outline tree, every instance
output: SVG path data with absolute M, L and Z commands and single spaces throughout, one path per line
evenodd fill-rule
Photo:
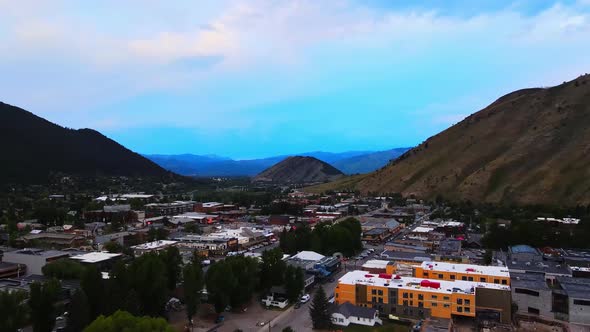
M 287 327 L 286 327 L 281 331 L 284 332 L 295 332 L 295 330 L 289 326 Z
M 238 256 L 239 257 L 229 257 L 224 260 L 212 265 L 207 272 L 206 277 L 206 285 L 210 300 L 214 304 L 216 312 L 220 313 L 230 304 L 236 308 L 250 301 L 258 284 L 258 263 L 254 258 Z
M 187 318 L 190 324 L 192 321 L 192 317 L 197 313 L 200 302 L 200 298 L 204 283 L 203 272 L 201 266 L 198 264 L 190 263 L 185 266 L 183 272 L 184 300 L 186 306 L 186 310 Z
M 168 282 L 166 270 L 166 266 L 161 257 L 156 254 L 150 253 L 143 255 L 135 260 L 129 267 L 130 280 L 133 280 L 133 289 L 135 289 L 139 298 L 139 301 L 142 314 L 153 316 L 158 316 L 163 314 L 165 305 L 167 300 L 168 291 L 167 290 Z
M 179 249 L 175 246 L 171 246 L 166 249 L 161 255 L 162 259 L 166 266 L 167 277 L 168 285 L 168 289 L 171 290 L 175 289 L 179 280 L 182 270 L 181 266 L 183 262 Z
M 83 275 L 85 270 L 83 266 L 79 263 L 70 259 L 64 258 L 65 259 L 60 259 L 50 264 L 46 264 L 42 269 L 43 275 L 51 278 L 62 279 L 80 279 Z
M 487 249 L 484 254 L 483 259 L 484 264 L 487 265 L 491 265 L 493 257 L 493 254 L 491 250 L 489 249 Z
M 10 332 L 15 331 L 26 325 L 27 321 L 28 309 L 26 302 L 27 294 L 23 291 L 8 292 L 4 291 L 0 291 L 0 332 Z
M 73 332 L 82 331 L 90 322 L 90 310 L 88 300 L 85 293 L 79 288 L 72 297 L 69 307 L 69 314 L 66 331 Z
M 316 329 L 328 329 L 331 325 L 331 320 L 329 310 L 329 303 L 324 289 L 320 285 L 320 287 L 314 296 L 312 303 L 310 306 L 310 315 L 312 320 L 313 328 Z
M 110 253 L 122 253 L 124 249 L 124 247 L 118 242 L 114 241 L 110 241 L 108 242 L 107 242 L 103 245 L 103 249 L 109 252 Z
M 38 282 L 35 282 L 30 285 L 29 306 L 31 310 L 31 318 L 34 332 L 50 332 L 54 325 L 54 304 L 57 300 L 61 286 L 58 280 L 53 279 L 42 284 Z
M 101 316 L 91 323 L 83 332 L 144 332 L 148 331 L 161 332 L 174 332 L 174 330 L 163 318 L 141 317 L 136 317 L 125 311 L 118 311 L 109 317 Z
M 304 274 L 301 268 L 288 265 L 285 271 L 285 278 L 284 276 L 286 293 L 287 297 L 290 302 L 296 302 L 299 298 L 304 289 Z
M 283 251 L 279 248 L 275 248 L 275 249 L 263 251 L 261 258 L 260 271 L 260 283 L 261 287 L 265 290 L 269 290 L 273 286 L 278 286 L 283 284 L 286 266 L 286 264 L 283 258 Z
M 239 281 L 234 278 L 230 265 L 227 263 L 226 259 L 215 264 L 211 265 L 206 274 L 205 281 L 209 299 L 213 304 L 217 313 L 223 312 L 228 305 L 230 300 L 230 292 L 235 286 L 239 284 Z
M 104 285 L 101 273 L 93 266 L 88 266 L 81 280 L 81 287 L 86 295 L 89 306 L 90 318 L 91 320 L 99 316 L 102 312 L 103 304 L 102 306 L 103 298 L 104 297 L 112 295 L 104 292 Z

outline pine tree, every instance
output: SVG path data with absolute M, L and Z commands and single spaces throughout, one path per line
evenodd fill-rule
M 324 289 L 320 285 L 320 287 L 314 296 L 312 303 L 310 307 L 310 315 L 312 320 L 313 328 L 316 329 L 328 329 L 331 325 L 331 321 L 329 309 L 329 303 Z

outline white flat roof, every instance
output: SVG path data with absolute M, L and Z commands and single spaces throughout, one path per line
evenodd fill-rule
M 158 240 L 160 241 L 156 241 L 142 244 L 130 247 L 133 249 L 146 250 L 156 249 L 172 245 L 177 243 L 177 241 L 163 240 Z
M 298 259 L 308 261 L 318 261 L 326 257 L 318 253 L 311 251 L 302 251 L 297 254 L 293 256 L 292 255 L 292 259 Z
M 211 207 L 213 207 L 223 205 L 223 203 L 215 202 L 205 202 L 207 203 L 203 203 L 202 206 L 206 208 Z
M 428 233 L 434 230 L 434 228 L 429 227 L 425 227 L 419 226 L 412 230 L 412 232 L 419 233 Z
M 344 284 L 354 285 L 359 284 L 371 286 L 378 286 L 399 289 L 417 290 L 429 292 L 448 294 L 457 293 L 470 294 L 474 294 L 476 288 L 484 288 L 510 291 L 510 286 L 490 283 L 486 283 L 465 281 L 452 281 L 427 279 L 408 277 L 404 277 L 393 275 L 392 278 L 380 278 L 378 274 L 372 274 L 366 271 L 360 271 L 358 270 L 349 272 L 340 278 L 338 282 Z M 420 285 L 425 279 L 434 284 L 439 284 L 438 288 Z
M 108 260 L 112 258 L 121 256 L 122 254 L 118 253 L 98 252 L 91 252 L 89 253 L 73 256 L 71 258 L 79 261 L 82 263 L 96 263 Z
M 363 268 L 370 269 L 385 269 L 386 267 L 390 262 L 391 261 L 383 260 L 369 260 L 364 264 L 362 266 Z
M 486 266 L 470 264 L 462 264 L 443 262 L 438 262 L 426 261 L 421 264 L 421 267 L 426 271 L 435 271 L 454 272 L 478 275 L 500 276 L 509 278 L 510 276 L 509 272 L 507 267 L 493 266 Z

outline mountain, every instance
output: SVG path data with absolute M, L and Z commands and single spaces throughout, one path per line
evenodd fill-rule
M 155 176 L 159 177 L 172 175 L 168 171 L 138 154 L 131 151 L 96 131 L 89 129 L 74 130 L 61 127 L 20 108 L 0 102 L 0 149 L 2 153 L 0 160 L 0 182 L 9 183 L 16 182 L 42 182 L 47 181 L 50 174 L 61 173 L 69 175 L 96 175 Z
M 259 159 L 243 160 L 235 160 L 214 155 L 204 155 L 183 154 L 179 155 L 143 155 L 147 158 L 153 161 L 164 168 L 179 174 L 190 176 L 253 176 L 290 156 L 291 155 L 282 155 Z M 351 151 L 336 153 L 318 151 L 299 154 L 301 156 L 306 156 L 313 157 L 328 163 L 348 174 L 361 173 L 367 173 L 383 167 L 391 160 L 396 158 L 409 148 L 398 148 L 390 150 L 377 152 L 365 151 Z
M 143 155 L 158 164 L 164 168 L 177 173 L 190 176 L 253 176 L 277 163 L 289 157 L 291 155 L 282 155 L 259 159 L 243 160 L 234 160 L 214 155 L 201 155 L 184 154 L 180 155 Z M 349 151 L 340 153 L 336 153 L 317 151 L 299 154 L 302 156 L 307 156 L 316 158 L 328 163 L 334 163 L 344 159 L 357 157 L 372 153 L 365 151 Z M 384 162 L 380 167 L 388 163 Z
M 390 150 L 368 153 L 347 158 L 335 161 L 331 163 L 332 165 L 346 174 L 362 174 L 374 171 L 388 164 L 390 161 L 395 159 L 410 149 L 411 148 L 396 148 Z
M 347 185 L 365 192 L 401 192 L 431 199 L 439 194 L 446 198 L 482 202 L 499 202 L 523 204 L 586 205 L 590 203 L 590 76 L 586 75 L 552 88 L 534 88 L 515 91 L 500 98 L 484 109 L 471 115 L 452 127 L 432 137 L 380 170 L 348 181 Z M 343 186 L 343 180 L 330 185 L 333 187 Z
M 253 178 L 253 182 L 291 183 L 309 183 L 330 181 L 341 177 L 345 174 L 327 163 L 313 157 L 297 156 L 287 158 L 262 172 Z

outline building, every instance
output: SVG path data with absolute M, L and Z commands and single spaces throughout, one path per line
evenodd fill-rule
M 175 215 L 170 218 L 169 222 L 176 225 L 181 224 L 191 223 L 206 224 L 212 224 L 218 221 L 219 216 L 217 215 L 207 214 L 199 212 L 187 212 L 179 215 Z
M 83 265 L 91 265 L 96 267 L 100 271 L 105 271 L 110 270 L 113 266 L 123 255 L 119 253 L 97 252 L 91 252 L 83 254 L 76 255 L 69 258 L 80 263 Z
M 86 244 L 86 239 L 84 236 L 70 233 L 42 232 L 34 232 L 36 233 L 27 234 L 20 237 L 16 239 L 16 247 L 26 247 L 34 245 L 43 244 L 50 247 L 57 248 L 64 248 L 77 247 L 82 246 Z
M 318 253 L 311 251 L 302 251 L 286 260 L 287 264 L 293 265 L 301 268 L 307 273 L 312 274 L 318 277 L 323 278 L 327 277 L 331 275 L 340 268 L 341 264 L 339 258 L 331 256 L 324 256 Z
M 170 203 L 156 203 L 146 204 L 145 207 L 146 217 L 168 216 L 186 213 L 187 212 L 193 212 L 195 209 L 195 202 L 191 201 L 177 201 Z
M 212 213 L 224 210 L 225 205 L 223 203 L 215 202 L 206 202 L 204 203 L 196 203 L 195 206 L 194 210 L 195 212 L 208 213 Z M 232 205 L 231 206 L 230 208 L 228 205 L 228 209 L 232 209 L 236 207 Z
M 0 279 L 9 278 L 17 278 L 21 276 L 26 274 L 26 265 L 17 263 L 1 262 L 0 263 Z
M 510 273 L 506 267 L 476 265 L 468 264 L 460 264 L 444 262 L 437 262 L 427 261 L 418 266 L 414 267 L 414 277 L 419 278 L 423 278 L 454 281 L 455 280 L 468 281 L 506 285 L 510 285 Z
M 177 241 L 161 240 L 133 246 L 131 248 L 136 256 L 140 256 L 146 253 L 152 252 L 156 252 L 160 251 L 177 244 Z
M 368 326 L 382 325 L 378 310 L 372 308 L 356 306 L 348 302 L 346 302 L 339 305 L 333 304 L 330 309 L 332 324 L 340 326 L 348 326 L 351 324 L 363 325 Z
M 383 248 L 387 251 L 395 251 L 400 252 L 417 253 L 426 254 L 426 253 L 429 249 L 430 248 L 417 244 L 410 244 L 395 242 L 387 242 Z
M 394 263 L 390 261 L 386 260 L 367 260 L 362 266 L 362 270 L 377 274 L 384 273 L 388 273 L 388 265 L 389 266 L 394 266 Z M 395 272 L 395 268 L 390 268 L 389 270 L 391 273 Z
M 364 241 L 375 243 L 383 242 L 385 240 L 391 236 L 392 234 L 388 228 L 373 228 L 371 229 L 363 232 L 362 239 Z
M 553 311 L 562 315 L 557 317 L 576 324 L 590 325 L 590 279 L 584 278 L 557 277 L 556 289 L 553 292 Z
M 548 286 L 543 275 L 542 274 L 526 273 L 511 273 L 512 298 L 513 302 L 517 305 L 519 313 L 537 315 L 550 318 L 553 318 L 552 307 L 552 291 Z
M 33 274 L 42 275 L 42 269 L 45 265 L 61 258 L 66 258 L 70 255 L 66 252 L 53 250 L 33 249 L 23 249 L 14 251 L 4 252 L 3 257 L 3 262 L 21 264 L 26 266 L 27 275 Z
M 511 317 L 511 298 L 510 287 L 506 285 L 456 280 L 454 281 L 404 277 L 387 274 L 371 274 L 366 271 L 352 271 L 340 278 L 335 291 L 335 300 L 337 304 L 348 302 L 354 305 L 377 309 L 381 315 L 393 315 L 417 318 L 434 317 L 442 318 L 463 317 L 470 317 L 474 318 L 479 314 L 495 318 L 498 322 L 510 323 Z

